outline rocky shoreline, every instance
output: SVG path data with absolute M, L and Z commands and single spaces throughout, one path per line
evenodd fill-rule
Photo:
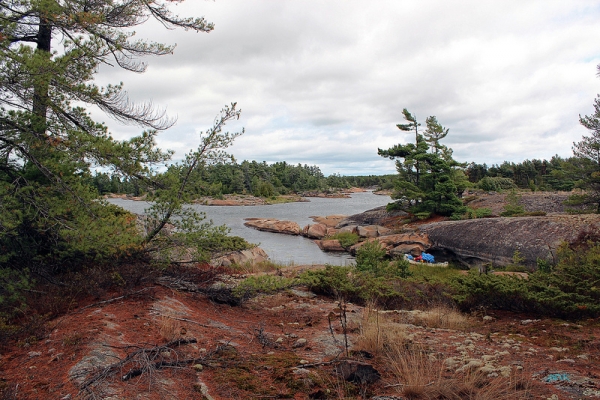
M 350 188 L 335 192 L 320 192 L 314 191 L 288 195 L 280 195 L 273 199 L 258 197 L 252 195 L 230 194 L 219 197 L 203 196 L 193 201 L 194 204 L 200 204 L 210 206 L 248 206 L 267 205 L 279 203 L 302 202 L 309 202 L 311 197 L 318 198 L 349 198 L 352 193 L 366 192 L 368 190 L 361 188 Z M 103 199 L 112 199 L 116 198 L 125 200 L 140 201 L 147 201 L 147 196 L 134 196 L 126 194 L 118 194 L 111 193 L 103 195 Z M 376 194 L 389 194 L 382 192 L 373 192 Z
M 451 260 L 470 267 L 501 266 L 510 265 L 517 250 L 524 259 L 523 264 L 533 271 L 541 260 L 552 264 L 556 262 L 558 249 L 563 242 L 571 243 L 591 231 L 600 232 L 600 215 L 567 215 L 561 205 L 568 195 L 547 193 L 537 194 L 524 194 L 521 201 L 532 211 L 543 211 L 550 210 L 549 215 L 518 217 L 497 217 L 454 221 L 444 220 L 417 222 L 408 222 L 408 215 L 402 211 L 388 212 L 383 206 L 352 216 L 335 215 L 311 217 L 315 223 L 302 227 L 292 221 L 248 218 L 244 225 L 255 229 L 269 232 L 303 236 L 313 240 L 322 251 L 355 253 L 367 241 L 378 241 L 390 256 L 397 257 L 407 254 L 417 255 L 424 251 L 430 252 L 443 261 Z M 470 204 L 484 206 L 494 205 L 493 212 L 499 213 L 504 202 L 504 194 L 483 194 Z M 334 236 L 339 233 L 352 233 L 359 237 L 359 243 L 345 246 Z

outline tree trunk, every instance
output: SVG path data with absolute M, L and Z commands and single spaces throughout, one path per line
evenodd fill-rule
M 43 69 L 38 70 L 38 82 L 34 85 L 34 90 L 32 106 L 32 110 L 34 117 L 33 130 L 36 136 L 40 137 L 44 135 L 46 131 L 46 121 L 49 102 L 49 98 L 48 94 L 51 74 Z M 50 60 L 51 52 L 52 27 L 47 19 L 42 16 L 40 20 L 37 38 L 37 51 Z

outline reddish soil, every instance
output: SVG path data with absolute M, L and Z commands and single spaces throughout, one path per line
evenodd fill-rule
M 389 399 L 401 399 L 399 382 L 394 379 L 387 362 L 380 356 L 365 360 L 355 352 L 350 355 L 372 365 L 382 376 L 377 382 L 359 387 L 345 382 L 334 371 L 332 360 L 343 358 L 344 338 L 336 313 L 337 303 L 300 289 L 254 299 L 239 307 L 213 303 L 202 295 L 179 291 L 156 285 L 130 296 L 113 301 L 88 305 L 48 322 L 46 336 L 25 338 L 16 343 L 3 344 L 0 362 L 0 393 L 3 399 L 64 399 L 87 398 L 136 399 L 230 399 L 279 398 L 283 399 L 370 398 L 387 395 Z M 592 320 L 575 323 L 506 313 L 474 314 L 467 330 L 436 329 L 410 324 L 410 312 L 394 311 L 385 313 L 404 328 L 410 341 L 421 344 L 435 359 L 444 360 L 445 374 L 460 374 L 465 365 L 486 366 L 490 378 L 504 374 L 517 374 L 526 381 L 525 388 L 515 398 L 548 399 L 600 398 L 600 320 Z M 363 307 L 348 305 L 348 341 L 356 344 Z

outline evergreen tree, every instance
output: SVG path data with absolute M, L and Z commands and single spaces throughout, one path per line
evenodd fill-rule
M 435 117 L 428 118 L 430 130 L 430 137 L 436 148 L 435 152 L 429 152 L 430 147 L 423 135 L 417 134 L 417 140 L 416 144 L 409 143 L 405 145 L 398 144 L 386 150 L 377 149 L 380 156 L 396 160 L 396 166 L 399 173 L 399 180 L 397 181 L 393 198 L 397 200 L 394 206 L 416 214 L 425 214 L 436 213 L 442 215 L 449 215 L 462 212 L 464 208 L 458 195 L 467 183 L 464 173 L 456 174 L 456 169 L 462 166 L 452 159 L 452 150 L 439 144 L 439 140 L 447 134 L 448 130 L 443 128 L 437 121 Z M 405 117 L 410 116 L 415 132 L 418 125 L 410 113 L 406 112 Z M 461 189 L 455 184 L 460 181 Z
M 581 170 L 583 187 L 586 191 L 585 195 L 576 196 L 571 198 L 571 204 L 582 204 L 595 207 L 596 213 L 600 213 L 600 95 L 594 100 L 594 114 L 583 117 L 579 116 L 580 123 L 591 132 L 591 136 L 583 136 L 581 141 L 573 143 L 573 152 L 575 156 L 585 161 L 581 163 L 582 167 Z
M 434 154 L 438 154 L 444 150 L 449 150 L 446 146 L 440 144 L 439 141 L 447 136 L 449 129 L 444 127 L 438 123 L 436 116 L 431 116 L 426 119 L 426 124 L 427 128 L 424 132 L 425 140 L 433 150 Z
M 228 159 L 223 151 L 237 135 L 221 132 L 225 122 L 240 116 L 235 104 L 222 110 L 213 127 L 200 135 L 200 146 L 161 178 L 153 174 L 151 166 L 168 162 L 173 152 L 157 149 L 154 142 L 157 132 L 170 127 L 174 122 L 147 104 L 131 104 L 121 84 L 99 87 L 94 82 L 94 75 L 101 65 L 118 66 L 128 71 L 142 73 L 147 66 L 138 59 L 147 55 L 164 55 L 172 53 L 174 46 L 134 39 L 133 27 L 153 18 L 168 28 L 190 29 L 197 32 L 210 32 L 214 26 L 201 18 L 180 18 L 169 10 L 170 0 L 0 0 L 0 272 L 4 268 L 47 275 L 55 270 L 81 265 L 84 261 L 104 259 L 131 252 L 155 249 L 163 227 L 170 222 L 178 226 L 177 234 L 171 237 L 172 244 L 187 245 L 181 234 L 188 233 L 206 238 L 225 232 L 199 223 L 202 217 L 181 209 L 187 198 L 190 173 L 200 166 Z M 140 238 L 139 228 L 131 215 L 98 199 L 98 193 L 92 184 L 91 168 L 103 167 L 139 191 L 144 188 L 154 191 L 155 207 L 146 221 L 147 235 Z M 147 130 L 130 140 L 120 141 L 113 139 L 105 125 L 94 121 L 83 106 L 95 106 L 118 121 L 139 126 Z M 112 190 L 118 181 L 102 182 L 103 190 Z

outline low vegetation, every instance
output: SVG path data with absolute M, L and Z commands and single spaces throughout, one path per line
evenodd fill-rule
M 387 386 L 394 388 L 397 394 L 409 399 L 462 399 L 466 398 L 489 399 L 503 399 L 526 398 L 529 394 L 528 382 L 514 370 L 506 377 L 488 377 L 483 372 L 467 369 L 460 373 L 452 373 L 447 370 L 443 359 L 423 345 L 412 343 L 406 330 L 406 322 L 430 328 L 442 328 L 456 330 L 464 330 L 472 323 L 469 318 L 454 309 L 443 306 L 412 314 L 408 321 L 399 314 L 381 312 L 373 308 L 373 304 L 369 304 L 364 311 L 355 348 L 372 354 L 383 362 L 392 374 Z

